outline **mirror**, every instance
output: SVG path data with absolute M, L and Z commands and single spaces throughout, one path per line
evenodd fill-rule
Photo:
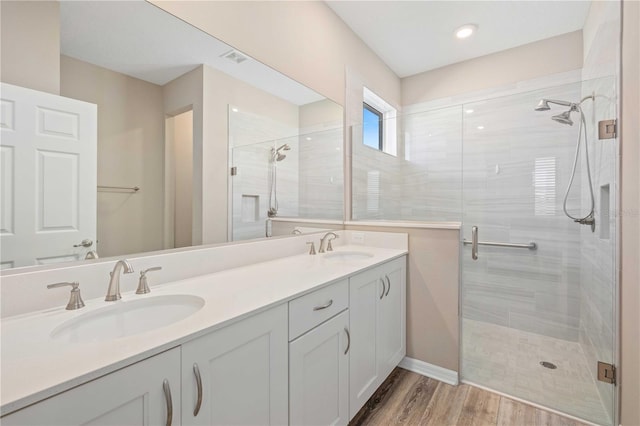
M 76 181 L 90 181 L 91 172 L 97 176 L 94 209 L 95 232 L 84 233 L 69 225 L 73 241 L 45 256 L 34 252 L 16 261 L 11 257 L 13 233 L 2 235 L 2 268 L 27 266 L 88 258 L 117 256 L 283 234 L 282 226 L 272 227 L 283 216 L 305 219 L 331 219 L 339 223 L 343 220 L 343 112 L 341 106 L 147 2 L 61 1 L 59 5 L 60 65 L 60 96 L 97 105 L 97 166 Z M 78 209 L 91 197 L 79 196 Z

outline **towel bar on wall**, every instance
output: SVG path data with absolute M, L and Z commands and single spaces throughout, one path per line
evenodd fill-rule
M 132 187 L 110 186 L 104 186 L 98 185 L 96 189 L 100 192 L 127 192 L 135 193 L 139 191 L 140 187 L 136 186 Z

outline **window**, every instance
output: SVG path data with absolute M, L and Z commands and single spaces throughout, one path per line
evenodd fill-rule
M 383 151 L 383 113 L 364 102 L 363 105 L 363 143 L 368 146 Z
M 363 123 L 362 132 L 363 144 L 370 147 L 395 156 L 397 153 L 396 117 L 397 113 L 396 109 L 373 92 L 365 87 L 363 90 Z

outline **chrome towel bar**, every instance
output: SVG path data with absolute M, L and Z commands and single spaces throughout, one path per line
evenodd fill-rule
M 494 242 L 485 242 L 479 241 L 481 242 L 477 242 L 477 245 L 492 246 L 498 247 L 521 248 L 525 248 L 531 250 L 537 250 L 538 246 L 536 242 L 531 242 L 527 244 L 508 243 Z M 463 240 L 463 245 L 472 245 L 472 241 Z
M 139 191 L 140 187 L 136 186 L 132 187 L 110 186 L 97 185 L 97 190 L 101 192 L 130 192 L 135 193 Z

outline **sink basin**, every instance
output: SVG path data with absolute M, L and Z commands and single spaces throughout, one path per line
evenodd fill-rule
M 162 295 L 136 300 L 118 301 L 109 306 L 90 312 L 67 321 L 56 328 L 51 334 L 52 339 L 65 341 L 71 343 L 83 343 L 110 340 L 133 335 L 164 327 L 186 318 L 198 311 L 204 306 L 205 302 L 202 298 L 190 295 Z
M 325 254 L 324 256 L 326 259 L 335 260 L 347 261 L 352 260 L 361 260 L 373 257 L 373 254 L 367 252 L 359 251 L 339 251 L 337 252 L 333 252 Z

